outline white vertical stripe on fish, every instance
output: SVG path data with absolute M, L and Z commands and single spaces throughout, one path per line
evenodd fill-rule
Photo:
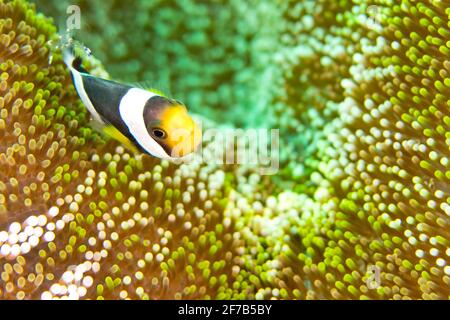
M 148 100 L 157 94 L 138 88 L 132 88 L 123 96 L 119 106 L 120 116 L 137 142 L 150 154 L 157 157 L 167 159 L 173 159 L 166 152 L 149 134 L 145 124 L 143 114 L 145 105 Z
M 75 86 L 80 97 L 82 101 L 88 109 L 95 121 L 97 121 L 102 124 L 105 124 L 100 115 L 94 107 L 92 103 L 87 95 L 85 91 L 81 74 L 77 71 L 75 69 L 71 68 L 74 82 Z
M 80 98 L 84 104 L 88 109 L 95 121 L 96 121 L 102 124 L 105 124 L 100 115 L 94 107 L 85 90 L 81 73 L 74 68 L 73 67 L 73 62 L 75 58 L 70 49 L 66 48 L 63 53 L 63 59 L 67 66 L 68 66 L 73 78 L 74 85 Z

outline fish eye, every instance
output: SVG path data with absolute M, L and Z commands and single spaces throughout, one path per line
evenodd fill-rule
M 163 139 L 166 137 L 166 132 L 163 130 L 159 128 L 153 128 L 152 131 L 153 134 L 156 138 Z

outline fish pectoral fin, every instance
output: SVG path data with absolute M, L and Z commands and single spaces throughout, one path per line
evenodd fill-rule
M 107 135 L 116 140 L 122 144 L 134 153 L 138 155 L 139 151 L 135 145 L 124 135 L 116 128 L 112 125 L 107 125 L 105 126 L 104 126 L 102 131 Z

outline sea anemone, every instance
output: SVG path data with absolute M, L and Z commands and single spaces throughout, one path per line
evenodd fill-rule
M 222 214 L 226 199 L 224 193 L 227 180 L 224 172 L 213 166 L 201 166 L 197 163 L 176 166 L 145 156 L 133 157 L 114 141 L 108 141 L 88 127 L 87 111 L 78 99 L 60 55 L 56 53 L 50 65 L 47 41 L 53 39 L 56 30 L 47 19 L 35 13 L 34 9 L 21 0 L 0 4 L 2 32 L 1 117 L 0 127 L 1 147 L 0 201 L 1 223 L 0 242 L 1 298 L 17 299 L 61 297 L 78 298 L 204 298 L 230 297 L 237 294 L 230 289 L 240 269 L 234 265 L 239 263 L 238 254 L 243 244 L 230 221 L 223 221 Z

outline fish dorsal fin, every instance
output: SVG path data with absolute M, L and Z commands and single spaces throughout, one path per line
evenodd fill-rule
M 168 98 L 168 95 L 163 91 L 159 89 L 156 89 L 154 86 L 150 85 L 150 81 L 143 81 L 141 82 L 133 82 L 127 83 L 131 86 L 151 92 L 159 95 L 163 97 Z
M 168 96 L 160 90 L 158 89 L 153 88 L 150 88 L 146 89 L 146 90 L 157 94 L 163 97 L 168 98 Z

